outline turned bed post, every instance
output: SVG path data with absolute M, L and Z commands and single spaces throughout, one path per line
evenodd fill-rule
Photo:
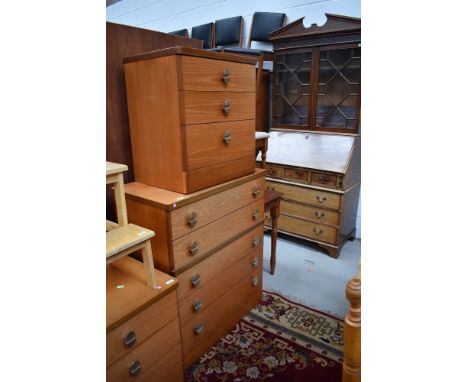
M 359 262 L 358 271 L 354 278 L 348 282 L 346 290 L 346 296 L 350 303 L 349 310 L 345 317 L 344 324 L 344 356 L 342 382 L 361 382 L 361 266 Z

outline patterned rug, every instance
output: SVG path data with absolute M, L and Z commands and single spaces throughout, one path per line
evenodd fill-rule
M 262 300 L 252 311 L 241 320 L 231 332 L 223 338 L 207 353 L 202 356 L 200 361 L 187 370 L 185 378 L 186 382 L 244 381 L 331 382 L 340 382 L 343 352 L 343 320 L 294 302 L 276 293 L 263 291 Z

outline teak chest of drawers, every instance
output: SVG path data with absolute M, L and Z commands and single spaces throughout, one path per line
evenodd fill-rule
M 107 328 L 106 343 L 106 361 L 107 373 L 106 381 L 111 382 L 134 381 L 142 382 L 167 381 L 183 381 L 183 368 L 180 329 L 176 290 L 178 284 L 177 279 L 156 270 L 158 289 L 152 289 L 146 286 L 143 267 L 137 260 L 125 257 L 107 266 L 106 279 L 107 288 L 106 299 L 107 311 L 106 324 Z
M 281 213 L 278 222 L 278 231 L 314 242 L 326 249 L 331 257 L 339 257 L 341 248 L 348 239 L 354 239 L 356 214 L 359 199 L 360 179 L 360 144 L 358 136 L 344 136 L 327 134 L 271 131 L 266 162 L 267 177 L 266 187 L 283 193 L 281 205 Z M 266 216 L 266 225 L 271 226 L 270 218 Z
M 264 181 L 265 170 L 257 169 L 254 173 L 207 189 L 186 195 L 135 182 L 125 185 L 127 211 L 130 222 L 143 225 L 157 233 L 152 240 L 153 255 L 156 267 L 177 276 L 180 286 L 177 292 L 177 301 L 180 317 L 183 361 L 185 369 L 190 366 L 260 301 L 262 288 Z
M 254 172 L 255 94 L 255 59 L 224 53 L 211 52 L 190 48 L 174 47 L 125 59 L 124 64 L 135 181 L 181 193 L 190 193 L 246 175 Z

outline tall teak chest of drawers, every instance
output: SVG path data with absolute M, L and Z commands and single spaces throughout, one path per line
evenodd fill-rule
M 191 48 L 176 47 L 147 53 L 125 59 L 124 64 L 135 181 L 181 193 L 190 193 L 252 173 L 255 167 L 253 155 L 254 149 L 255 115 L 255 59 L 229 54 L 210 52 Z
M 129 221 L 155 231 L 156 235 L 152 240 L 153 255 L 156 267 L 176 276 L 180 285 L 177 291 L 177 301 L 180 319 L 184 368 L 190 366 L 260 301 L 262 285 L 264 182 L 265 170 L 256 169 L 255 173 L 190 194 L 181 194 L 136 182 L 125 185 L 127 210 Z

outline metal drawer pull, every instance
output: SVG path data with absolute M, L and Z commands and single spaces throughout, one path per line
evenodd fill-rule
M 253 220 L 257 220 L 259 217 L 259 209 L 257 208 L 253 210 L 252 216 Z
M 201 282 L 201 278 L 199 274 L 195 274 L 197 275 L 192 276 L 191 280 L 192 284 L 194 287 L 198 287 L 199 286 Z
M 202 306 L 202 301 L 200 300 L 196 300 L 193 304 L 193 309 L 195 312 L 199 312 L 201 310 Z
M 257 276 L 255 276 L 252 280 L 252 284 L 255 288 L 257 286 L 259 281 Z
M 260 240 L 258 236 L 255 236 L 253 240 L 252 239 L 252 243 L 253 247 L 257 247 L 260 242 Z
M 260 194 L 260 190 L 259 186 L 255 186 L 253 189 L 252 193 L 253 197 L 258 197 Z
M 315 226 L 313 229 L 313 231 L 316 235 L 320 235 L 324 232 L 323 231 L 322 229 L 318 230 Z
M 187 217 L 187 221 L 191 228 L 193 228 L 197 223 L 197 214 L 195 212 L 191 212 Z
M 129 372 L 130 376 L 134 376 L 138 375 L 141 371 L 142 368 L 141 363 L 140 361 L 136 360 L 130 364 L 128 371 L 129 369 Z
M 189 251 L 192 256 L 196 255 L 199 249 L 197 241 L 193 241 L 190 246 Z
M 199 323 L 197 323 L 194 328 L 194 330 L 197 335 L 201 335 L 204 329 L 203 325 Z
M 325 215 L 324 212 L 315 211 L 315 216 L 320 219 L 321 217 L 322 219 Z
M 231 74 L 229 69 L 225 68 L 223 72 L 223 76 L 222 78 L 225 84 L 227 85 L 229 82 L 230 78 L 230 74 Z
M 329 181 L 328 177 L 324 176 L 320 176 L 319 179 L 320 183 L 328 183 Z
M 131 331 L 127 333 L 124 338 L 124 346 L 128 348 L 132 347 L 135 343 L 137 338 L 136 337 L 136 333 L 133 331 Z
M 259 262 L 258 256 L 255 256 L 252 261 L 252 265 L 254 268 L 258 266 L 258 262 Z
M 322 203 L 328 199 L 324 196 L 318 195 L 316 197 L 318 202 L 321 203 Z
M 230 129 L 227 129 L 224 133 L 223 140 L 226 145 L 229 145 L 231 142 L 231 133 Z
M 231 101 L 227 99 L 228 100 L 224 100 L 223 106 L 222 109 L 226 116 L 228 115 L 231 110 Z

